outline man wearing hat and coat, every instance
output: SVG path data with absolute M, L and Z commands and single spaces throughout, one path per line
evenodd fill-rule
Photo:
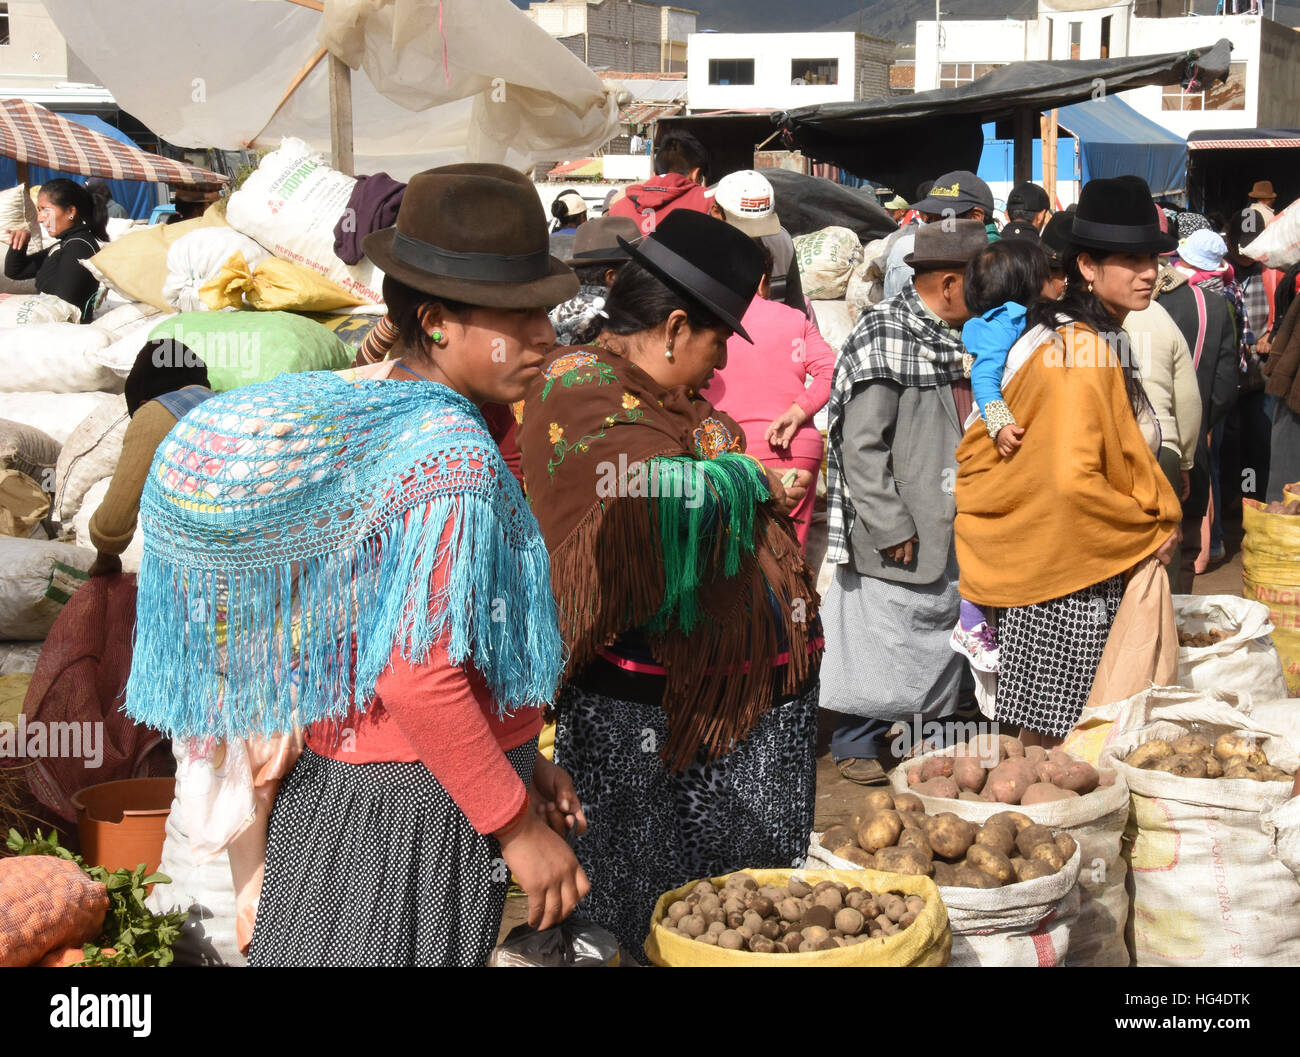
M 601 330 L 604 319 L 602 313 L 608 292 L 621 268 L 630 258 L 619 242 L 619 238 L 632 243 L 641 236 L 636 222 L 627 217 L 601 217 L 582 224 L 573 237 L 572 254 L 563 262 L 572 267 L 580 282 L 579 291 L 574 297 L 556 306 L 548 315 L 556 331 L 556 345 L 584 345 L 596 340 Z
M 915 248 L 905 261 L 916 273 L 901 292 L 864 312 L 844 345 L 836 370 L 829 407 L 828 462 L 828 560 L 836 569 L 822 610 L 827 647 L 822 670 L 821 707 L 844 715 L 832 739 L 832 753 L 842 776 L 864 785 L 885 781 L 879 758 L 884 737 L 897 721 L 917 730 L 956 711 L 963 660 L 948 643 L 959 612 L 958 575 L 953 541 L 955 454 L 972 402 L 960 331 L 970 314 L 963 297 L 966 263 L 988 245 L 983 218 L 926 225 L 917 232 Z
M 1274 207 L 1277 196 L 1271 181 L 1263 180 L 1255 183 L 1248 195 L 1250 202 L 1248 207 L 1260 213 L 1264 220 L 1265 227 L 1275 219 Z

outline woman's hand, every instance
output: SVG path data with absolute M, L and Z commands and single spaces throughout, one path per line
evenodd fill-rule
M 1181 528 L 1176 528 L 1157 550 L 1154 555 L 1162 565 L 1168 566 L 1173 559 L 1182 537 Z
M 1004 458 L 1009 457 L 1021 446 L 1025 428 L 1014 424 L 1010 424 L 1001 428 L 997 434 L 996 443 L 999 452 Z
M 30 239 L 30 231 L 25 228 L 20 228 L 9 231 L 9 244 L 10 248 L 21 251 L 26 249 Z
M 567 771 L 555 764 L 539 753 L 534 766 L 530 791 L 530 799 L 534 809 L 554 832 L 563 837 L 574 827 L 579 836 L 587 831 L 587 821 L 571 777 Z
M 809 489 L 812 485 L 813 475 L 811 471 L 802 469 L 796 469 L 794 481 L 785 487 L 786 502 L 789 503 L 786 513 L 792 513 L 804 499 Z
M 97 552 L 96 559 L 89 568 L 87 572 L 88 577 L 93 578 L 118 574 L 122 572 L 120 556 L 106 554 L 102 552 Z
M 887 559 L 900 565 L 910 565 L 913 561 L 915 554 L 915 547 L 919 542 L 918 536 L 913 536 L 912 538 L 892 547 L 885 548 L 881 553 Z
M 765 432 L 765 440 L 774 450 L 784 450 L 788 448 L 796 432 L 807 421 L 808 415 L 797 403 L 793 403 L 788 409 L 771 423 Z
M 590 890 L 590 884 L 571 847 L 559 836 L 532 810 L 526 810 L 521 822 L 507 834 L 498 837 L 502 857 L 528 897 L 528 923 L 538 930 L 554 927 L 567 918 Z
M 1180 470 L 1181 480 L 1181 487 L 1180 502 L 1185 502 L 1190 495 L 1191 487 L 1190 472 L 1187 470 Z

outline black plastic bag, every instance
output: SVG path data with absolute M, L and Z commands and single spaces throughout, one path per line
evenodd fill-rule
M 488 962 L 489 967 L 618 967 L 621 963 L 618 941 L 613 934 L 583 917 L 574 914 L 554 928 L 538 930 L 527 924 L 516 926 L 493 951 Z

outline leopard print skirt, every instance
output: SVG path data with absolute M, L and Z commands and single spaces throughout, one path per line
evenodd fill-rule
M 803 695 L 774 707 L 732 752 L 711 763 L 696 761 L 680 774 L 666 770 L 658 753 L 667 740 L 666 715 L 660 707 L 605 696 L 569 684 L 560 692 L 554 760 L 571 773 L 590 825 L 575 845 L 592 887 L 578 911 L 613 933 L 626 951 L 641 959 L 655 902 L 664 892 L 692 880 L 748 868 L 777 868 L 801 865 L 814 817 L 818 689 L 815 682 Z

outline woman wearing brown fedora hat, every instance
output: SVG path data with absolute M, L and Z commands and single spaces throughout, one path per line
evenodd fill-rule
M 1002 377 L 1004 400 L 1025 432 L 1024 444 L 1011 458 L 1002 457 L 978 421 L 969 427 L 958 449 L 956 540 L 962 597 L 998 613 L 999 664 L 995 719 L 1021 727 L 1027 736 L 1043 744 L 1057 744 L 1074 728 L 1092 687 L 1129 572 L 1149 557 L 1167 565 L 1178 542 L 1179 502 L 1155 456 L 1161 440 L 1135 362 L 1121 331 L 1125 316 L 1150 304 L 1161 252 L 1172 250 L 1175 241 L 1159 229 L 1146 184 L 1138 177 L 1091 180 L 1081 195 L 1065 257 L 1066 287 L 1063 299 L 1030 305 L 1025 332 L 1008 354 Z
M 793 865 L 803 855 L 814 812 L 817 685 L 821 644 L 814 581 L 785 514 L 802 496 L 745 453 L 745 437 L 736 423 L 697 395 L 714 370 L 725 365 L 732 332 L 749 341 L 741 322 L 763 274 L 763 257 L 751 238 L 704 213 L 677 210 L 635 246 L 608 295 L 606 327 L 595 345 L 563 348 L 529 387 L 519 439 L 529 494 L 551 554 L 552 579 L 569 659 L 557 705 L 556 760 L 568 768 L 592 816 L 592 829 L 575 846 L 594 886 L 582 909 L 631 951 L 640 952 L 657 896 L 694 878 L 750 867 Z
M 363 249 L 385 271 L 384 296 L 401 338 L 386 362 L 339 373 L 288 375 L 217 398 L 159 450 L 164 465 L 147 486 L 141 516 L 156 544 L 141 576 L 140 644 L 127 707 L 169 733 L 231 740 L 303 728 L 305 746 L 273 794 L 250 965 L 482 965 L 497 940 L 510 873 L 528 893 L 530 923 L 546 929 L 567 917 L 589 886 L 563 834 L 586 824 L 571 778 L 536 752 L 543 707 L 553 699 L 563 658 L 544 542 L 482 409 L 521 399 L 555 339 L 546 309 L 576 291 L 576 277 L 549 253 L 545 216 L 530 180 L 501 165 L 455 165 L 420 173 L 411 179 L 394 227 L 367 235 Z

